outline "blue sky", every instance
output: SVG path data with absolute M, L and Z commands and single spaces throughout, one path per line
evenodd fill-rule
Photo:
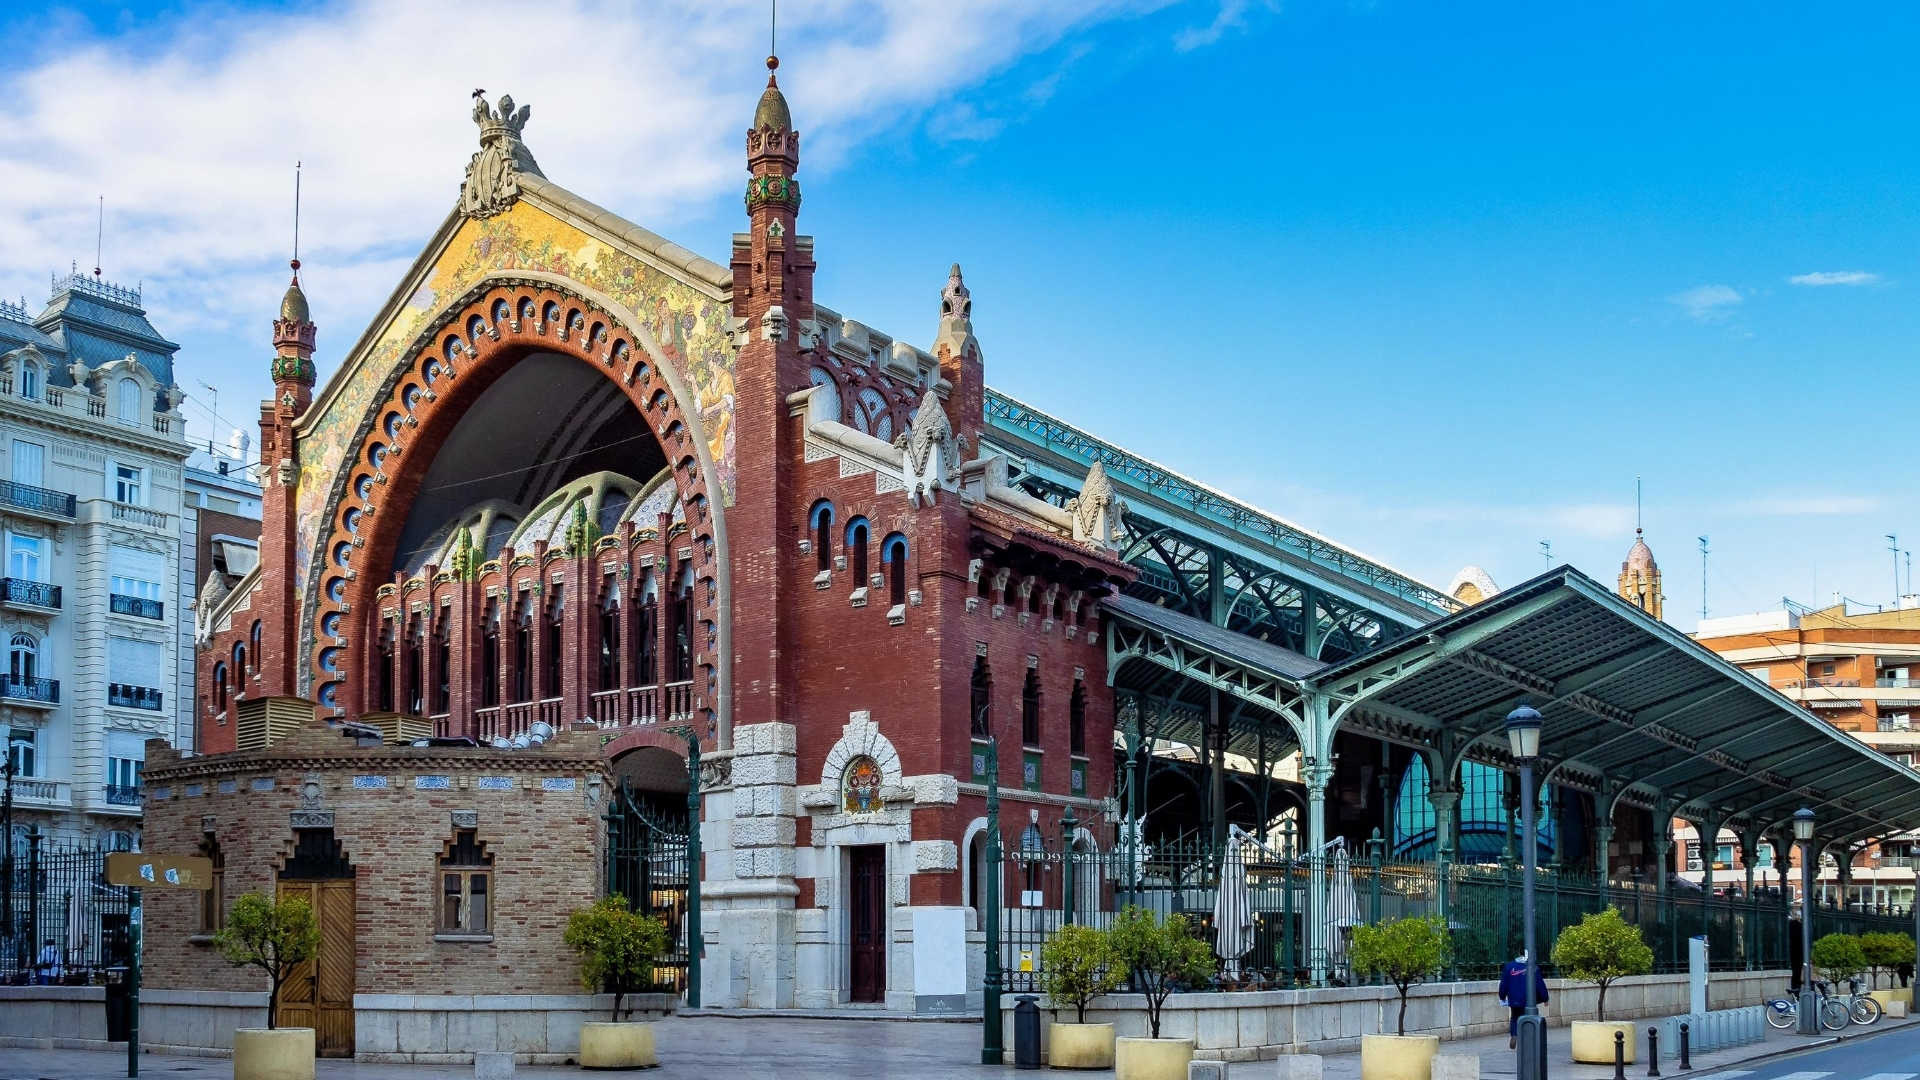
M 1543 567 L 1538 544 L 1608 581 L 1632 537 L 1634 476 L 1645 477 L 1647 534 L 1665 570 L 1670 619 L 1690 630 L 1700 604 L 1699 533 L 1712 537 L 1710 608 L 1720 615 L 1842 595 L 1884 603 L 1895 591 L 1885 533 L 1920 548 L 1905 421 L 1915 390 L 1918 76 L 1910 56 L 1920 12 L 1898 5 L 1574 5 L 1096 0 L 1027 5 L 970 0 L 929 16 L 912 2 L 841 0 L 783 9 L 782 81 L 808 143 L 802 227 L 819 237 L 819 297 L 840 311 L 912 342 L 930 341 L 947 263 L 964 264 L 993 385 L 1437 584 L 1471 561 L 1509 585 Z M 535 105 L 526 138 L 551 178 L 711 257 L 721 258 L 739 217 L 740 135 L 758 91 L 764 17 L 759 3 L 660 4 L 639 15 L 579 0 L 561 5 L 553 40 L 627 57 L 611 71 L 554 73 L 536 57 L 452 48 L 424 73 L 404 61 L 439 16 L 366 6 L 169 7 L 135 21 L 83 10 L 0 14 L 0 32 L 31 31 L 36 49 L 0 77 L 28 134 L 1 148 L 0 293 L 39 299 L 47 269 L 91 261 L 93 193 L 109 199 L 109 274 L 145 278 L 162 328 L 183 342 L 183 381 L 216 383 L 225 417 L 260 393 L 292 157 L 309 161 L 308 273 L 327 371 L 451 204 L 472 138 L 464 90 L 481 85 Z M 283 56 L 246 55 L 261 41 L 291 42 Z

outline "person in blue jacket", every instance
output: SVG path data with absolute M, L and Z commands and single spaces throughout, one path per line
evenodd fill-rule
M 1498 989 L 1499 1000 L 1510 1009 L 1509 1048 L 1514 1049 L 1517 1043 L 1517 1021 L 1525 1012 L 1527 1005 L 1526 997 L 1527 955 L 1523 953 L 1503 966 Z M 1548 993 L 1544 979 L 1536 968 L 1534 976 L 1535 1004 L 1542 1005 L 1548 1001 Z

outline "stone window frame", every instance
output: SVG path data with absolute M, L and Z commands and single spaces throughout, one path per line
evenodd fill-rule
M 478 828 L 455 828 L 436 862 L 433 884 L 435 941 L 491 942 L 494 936 L 492 928 L 498 905 L 498 893 L 493 887 L 494 855 L 478 837 Z M 486 896 L 482 927 L 473 928 L 473 898 L 475 881 L 481 883 L 480 893 Z M 457 915 L 449 921 L 445 902 L 451 896 L 458 896 Z M 449 883 L 457 883 L 457 889 L 451 893 L 446 889 Z
M 224 856 L 214 832 L 208 831 L 198 846 L 198 854 L 209 859 L 211 864 L 210 887 L 200 893 L 196 916 L 196 931 L 188 938 L 192 944 L 211 944 L 216 933 L 223 928 L 225 913 L 224 882 Z

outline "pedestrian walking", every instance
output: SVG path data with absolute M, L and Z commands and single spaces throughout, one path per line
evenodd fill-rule
M 1524 952 L 1503 967 L 1498 989 L 1499 1000 L 1510 1009 L 1509 1050 L 1517 1046 L 1517 1021 L 1527 1011 L 1526 984 L 1528 968 L 1528 955 Z M 1534 975 L 1535 1005 L 1544 1005 L 1549 998 L 1545 981 L 1536 968 Z

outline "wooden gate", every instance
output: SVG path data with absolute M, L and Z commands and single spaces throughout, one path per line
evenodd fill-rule
M 886 978 L 887 881 L 884 846 L 862 846 L 849 848 L 850 999 L 855 1002 L 879 1002 L 885 1000 Z
M 281 872 L 278 887 L 280 897 L 299 896 L 310 903 L 320 930 L 320 943 L 314 957 L 299 966 L 283 986 L 275 1022 L 277 1026 L 314 1028 L 317 1056 L 350 1058 L 354 1055 L 355 893 L 354 871 L 342 854 L 331 829 L 299 829 L 295 853 Z

